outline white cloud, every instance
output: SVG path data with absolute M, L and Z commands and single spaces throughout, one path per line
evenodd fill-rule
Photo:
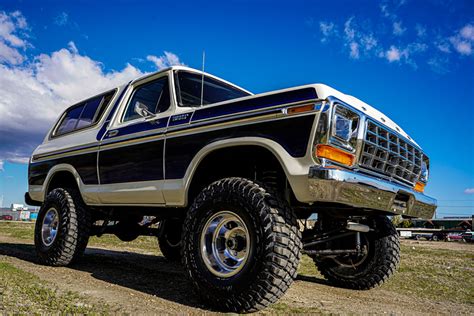
M 54 20 L 54 22 L 56 25 L 63 26 L 67 24 L 69 19 L 69 15 L 65 12 L 62 12 L 56 16 Z
M 2 160 L 0 160 L 0 171 L 4 171 L 4 161 Z
M 472 54 L 474 43 L 474 25 L 468 24 L 461 28 L 453 37 L 452 35 L 449 39 L 454 49 L 461 55 L 469 56 Z
M 320 24 L 319 23 L 321 33 L 326 37 L 331 36 L 335 31 L 335 24 L 331 22 L 329 22 L 321 21 Z
M 338 41 L 350 58 L 355 60 L 373 58 L 381 58 L 389 63 L 409 65 L 416 70 L 421 64 L 437 73 L 447 73 L 456 66 L 456 55 L 467 56 L 474 56 L 474 26 L 472 22 L 466 24 L 455 32 L 450 34 L 440 25 L 429 25 L 418 23 L 407 24 L 407 20 L 403 19 L 404 15 L 399 13 L 408 2 L 404 0 L 381 0 L 379 6 L 382 17 L 381 19 L 362 19 L 353 15 L 338 23 L 334 21 L 319 21 L 319 31 L 323 36 L 319 39 L 323 44 L 330 38 Z
M 11 52 L 16 49 L 11 42 L 4 41 L 4 35 L 0 40 L 0 160 L 2 166 L 4 161 L 26 163 L 31 152 L 42 139 L 53 122 L 67 106 L 88 97 L 124 83 L 143 74 L 141 70 L 129 64 L 120 70 L 105 71 L 102 63 L 80 53 L 74 42 L 69 42 L 68 46 L 51 53 L 44 53 L 30 58 L 22 51 L 16 50 L 17 55 Z M 14 20 L 17 28 L 21 25 L 26 27 L 26 21 L 21 20 L 21 12 L 7 14 L 0 11 L 0 29 L 5 29 L 2 24 Z M 179 62 L 178 56 L 166 51 L 161 61 L 164 65 Z M 32 45 L 27 42 L 28 34 L 21 38 L 26 49 Z M 12 29 L 9 34 L 16 34 L 17 29 Z
M 448 72 L 449 72 L 449 62 L 448 58 L 444 57 L 443 58 L 435 56 L 435 57 L 430 58 L 427 62 L 427 63 L 431 69 L 433 71 L 440 74 L 444 74 Z
M 456 36 L 455 36 L 450 38 L 450 41 L 456 51 L 462 55 L 471 55 L 472 51 L 472 46 L 471 42 L 463 40 L 460 37 Z
M 401 36 L 406 30 L 407 29 L 402 26 L 402 22 L 400 21 L 396 22 L 393 22 L 393 34 L 397 36 Z
M 439 50 L 444 53 L 450 53 L 451 51 L 449 43 L 445 41 L 441 41 L 435 44 L 438 49 Z
M 364 35 L 362 36 L 360 41 L 366 51 L 369 51 L 376 47 L 378 43 L 377 39 L 371 34 L 367 34 L 369 35 Z
M 474 194 L 474 188 L 466 188 L 464 192 L 466 194 Z
M 5 11 L 0 11 L 0 40 L 11 46 L 16 47 L 22 48 L 26 46 L 26 42 L 20 38 L 18 33 L 27 28 L 27 24 L 26 21 L 20 12 L 16 11 L 8 15 Z
M 16 11 L 10 14 L 0 10 L 0 63 L 6 63 L 14 65 L 22 63 L 24 58 L 20 50 L 27 48 L 28 44 L 24 39 L 20 38 L 20 36 L 28 27 L 26 21 L 20 12 Z
M 401 53 L 399 49 L 393 46 L 390 47 L 390 48 L 385 54 L 386 59 L 390 62 L 400 61 L 401 57 Z
M 350 45 L 350 56 L 355 59 L 358 59 L 360 56 L 359 50 L 359 46 L 358 43 L 354 42 L 351 42 Z
M 352 25 L 352 20 L 353 22 L 354 17 L 350 17 L 344 24 L 344 31 L 346 39 L 347 39 L 350 41 L 351 41 L 355 38 L 356 32 Z
M 371 54 L 373 50 L 377 47 L 378 41 L 371 32 L 366 30 L 362 28 L 354 22 L 354 16 L 345 21 L 344 26 L 344 38 L 345 44 L 343 44 L 349 48 L 349 56 L 354 59 L 359 59 L 363 55 L 367 55 Z
M 24 59 L 23 55 L 16 49 L 11 47 L 4 43 L 4 42 L 0 41 L 0 63 L 6 63 L 14 65 L 22 63 Z
M 408 44 L 404 47 L 397 47 L 393 45 L 383 53 L 378 56 L 385 58 L 389 63 L 402 62 L 407 64 L 411 66 L 416 69 L 418 67 L 416 63 L 413 58 L 415 55 L 420 54 L 427 50 L 428 46 L 423 43 L 416 42 Z
M 426 36 L 426 31 L 427 33 L 426 27 L 424 27 L 424 26 L 420 24 L 416 24 L 415 27 L 416 32 L 417 36 L 422 38 Z
M 465 26 L 460 30 L 460 35 L 464 38 L 471 41 L 474 41 L 474 25 L 469 24 Z
M 380 6 L 379 6 L 383 17 L 393 20 L 397 19 L 397 16 L 395 12 L 402 6 L 407 2 L 404 0 L 394 0 L 390 1 L 386 0 L 382 0 Z
M 160 70 L 171 66 L 178 65 L 184 65 L 179 59 L 179 57 L 173 53 L 165 51 L 163 55 L 158 57 L 153 55 L 149 55 L 147 56 L 147 60 L 153 62 L 156 66 L 158 70 Z

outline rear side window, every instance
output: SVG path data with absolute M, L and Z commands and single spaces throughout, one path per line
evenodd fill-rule
M 63 119 L 56 132 L 56 135 L 59 135 L 64 134 L 70 132 L 74 130 L 79 120 L 81 114 L 84 108 L 85 103 L 75 107 L 68 111 L 65 115 Z
M 177 74 L 177 91 L 179 91 L 178 95 L 181 106 L 199 106 L 201 103 L 201 90 L 203 90 L 203 94 L 202 101 L 203 105 L 215 103 L 242 97 L 250 95 L 248 93 L 224 82 L 205 76 L 203 81 L 203 77 L 201 74 L 191 73 L 183 71 L 179 71 Z
M 59 123 L 54 136 L 58 136 L 88 127 L 96 123 L 101 117 L 113 96 L 116 91 L 113 91 L 106 94 L 98 96 L 76 105 L 68 109 Z

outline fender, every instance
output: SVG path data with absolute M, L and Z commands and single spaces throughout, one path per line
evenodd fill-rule
M 83 199 L 86 204 L 91 204 L 98 203 L 97 194 L 98 189 L 98 185 L 85 185 L 76 169 L 72 165 L 68 164 L 59 164 L 54 166 L 49 170 L 45 180 L 42 185 L 29 185 L 29 189 L 30 195 L 33 200 L 43 202 L 48 192 L 48 188 L 54 176 L 59 172 L 65 171 L 70 173 L 74 178 L 80 193 Z
M 167 179 L 164 184 L 163 191 L 167 206 L 187 206 L 189 202 L 188 197 L 189 190 L 192 180 L 197 169 L 201 162 L 211 153 L 219 149 L 242 146 L 255 146 L 262 147 L 270 151 L 277 159 L 282 167 L 293 191 L 296 194 L 301 194 L 302 187 L 304 187 L 304 182 L 300 185 L 302 175 L 307 178 L 309 167 L 314 163 L 310 157 L 306 156 L 301 158 L 292 157 L 279 143 L 269 139 L 257 137 L 241 137 L 217 141 L 207 145 L 200 150 L 195 156 L 188 167 L 183 179 Z

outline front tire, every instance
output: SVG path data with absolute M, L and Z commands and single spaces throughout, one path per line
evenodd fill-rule
M 39 261 L 43 264 L 54 266 L 64 266 L 76 261 L 83 254 L 88 242 L 91 225 L 91 217 L 89 211 L 83 203 L 79 193 L 71 189 L 67 189 L 58 188 L 51 191 L 47 196 L 39 212 L 35 227 L 35 246 Z
M 341 258 L 343 257 L 328 258 L 320 260 L 317 257 L 313 258 L 317 268 L 326 279 L 333 285 L 350 289 L 367 290 L 380 285 L 390 278 L 398 267 L 400 260 L 400 244 L 398 234 L 392 222 L 385 216 L 378 216 L 369 220 L 374 231 L 360 235 L 364 238 L 369 251 L 364 258 L 352 261 L 350 257 Z
M 296 277 L 302 243 L 295 215 L 285 202 L 259 185 L 249 180 L 241 178 L 226 178 L 210 185 L 198 195 L 188 213 L 183 228 L 183 263 L 196 291 L 207 304 L 219 310 L 229 312 L 250 312 L 260 310 L 278 300 L 286 291 Z

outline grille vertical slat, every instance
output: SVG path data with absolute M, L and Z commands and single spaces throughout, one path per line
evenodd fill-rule
M 360 160 L 358 165 L 361 167 L 411 185 L 415 184 L 421 173 L 421 163 L 423 159 L 422 152 L 396 134 L 368 119 L 367 123 L 365 137 Z

